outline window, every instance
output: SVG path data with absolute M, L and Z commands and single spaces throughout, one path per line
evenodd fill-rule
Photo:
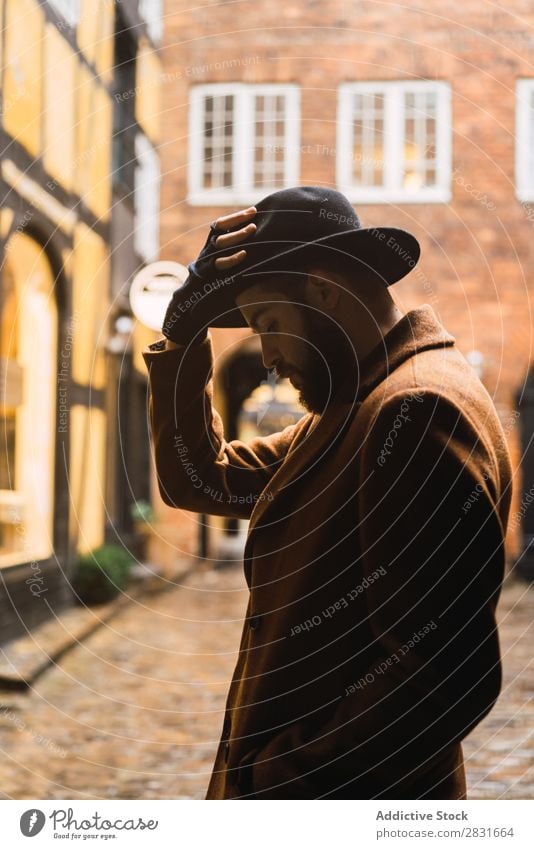
M 163 35 L 163 13 L 162 0 L 139 0 L 139 14 L 146 23 L 149 36 L 154 43 L 159 43 Z
M 77 25 L 80 15 L 80 0 L 49 0 L 50 6 L 63 17 L 69 26 L 73 27 Z
M 257 201 L 259 190 L 274 191 L 297 183 L 299 174 L 299 90 L 297 86 L 268 84 L 256 85 L 235 83 L 192 86 L 190 94 L 190 109 L 189 202 L 196 204 L 250 203 Z
M 143 134 L 139 133 L 136 138 L 135 149 L 137 164 L 135 171 L 135 191 L 134 195 L 135 217 L 135 224 L 134 241 L 136 252 L 146 262 L 151 262 L 157 260 L 159 255 L 159 205 L 160 175 L 159 158 L 153 146 Z
M 450 91 L 448 84 L 433 81 L 401 82 L 381 82 L 349 83 L 339 86 L 338 107 L 337 185 L 353 202 L 444 202 L 450 199 L 451 144 Z
M 534 79 L 522 79 L 517 81 L 516 92 L 516 193 L 519 200 L 526 201 L 534 201 Z

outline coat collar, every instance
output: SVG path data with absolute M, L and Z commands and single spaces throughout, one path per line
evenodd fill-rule
M 426 349 L 450 346 L 457 340 L 440 323 L 432 306 L 427 303 L 405 314 L 366 356 L 355 373 L 350 372 L 336 394 L 336 398 L 346 402 L 356 399 L 360 402 L 393 371 L 407 359 Z
M 264 491 L 262 499 L 257 501 L 250 518 L 245 556 L 246 560 L 251 531 L 256 528 L 269 526 L 276 535 L 276 513 L 266 518 L 270 506 L 276 503 L 276 495 L 302 475 L 306 468 L 330 448 L 331 444 L 342 436 L 366 396 L 405 360 L 424 350 L 454 345 L 456 340 L 440 323 L 431 304 L 424 304 L 405 314 L 371 351 L 363 358 L 356 380 L 352 372 L 337 390 L 335 398 L 322 414 L 308 414 L 309 422 L 303 429 L 298 445 L 290 450 L 286 459 L 275 473 Z

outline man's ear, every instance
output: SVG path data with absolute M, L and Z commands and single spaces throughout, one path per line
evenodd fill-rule
M 307 270 L 307 277 L 306 286 L 309 301 L 312 305 L 322 309 L 334 309 L 337 305 L 340 297 L 341 291 L 340 287 L 335 278 L 328 270 L 321 266 L 310 265 Z

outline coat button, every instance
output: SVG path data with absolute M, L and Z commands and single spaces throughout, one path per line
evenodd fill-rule
M 230 745 L 227 741 L 224 745 L 223 749 L 224 755 L 224 761 L 226 762 L 228 761 Z
M 253 630 L 257 630 L 259 626 L 260 622 L 260 616 L 256 615 L 250 618 L 250 628 Z

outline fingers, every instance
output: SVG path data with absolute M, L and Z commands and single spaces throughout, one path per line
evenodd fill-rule
M 223 248 L 232 246 L 232 245 L 241 241 L 257 229 L 256 224 L 250 223 L 237 231 L 226 234 L 219 235 L 216 239 L 215 242 L 218 248 Z
M 218 236 L 215 242 L 216 246 L 220 248 L 229 247 L 234 244 L 239 242 L 248 235 L 256 230 L 256 225 L 252 223 L 237 231 L 231 233 Z M 246 250 L 243 249 L 229 256 L 216 258 L 214 263 L 217 268 L 223 269 L 230 268 L 243 260 L 246 255 Z
M 224 229 L 235 225 L 247 221 L 257 213 L 256 207 L 252 206 L 244 210 L 240 210 L 236 212 L 217 218 L 214 223 L 219 228 Z
M 243 249 L 234 254 L 230 255 L 231 256 L 217 258 L 214 263 L 217 268 L 225 269 L 230 268 L 242 261 L 246 256 L 246 250 Z
M 242 222 L 245 226 L 234 232 L 219 235 L 215 241 L 216 246 L 221 249 L 237 244 L 251 234 L 257 229 L 255 224 L 249 220 L 255 215 L 257 211 L 255 207 L 249 207 L 248 209 L 242 210 L 217 218 L 214 223 L 217 228 L 226 229 Z M 229 256 L 216 258 L 214 263 L 217 268 L 224 270 L 232 267 L 242 261 L 246 256 L 246 251 L 243 249 Z

